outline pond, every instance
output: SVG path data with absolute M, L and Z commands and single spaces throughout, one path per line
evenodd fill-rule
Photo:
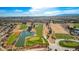
M 34 35 L 34 32 L 22 31 L 24 32 L 21 32 L 18 38 L 18 42 L 17 40 L 16 45 L 18 47 L 23 47 L 25 42 L 25 39 L 26 37 Z

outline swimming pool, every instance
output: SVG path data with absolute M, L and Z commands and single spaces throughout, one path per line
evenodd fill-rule
M 26 37 L 34 35 L 34 32 L 22 31 L 24 32 L 21 32 L 18 38 L 18 41 L 16 43 L 16 47 L 23 47 L 25 42 L 25 39 Z

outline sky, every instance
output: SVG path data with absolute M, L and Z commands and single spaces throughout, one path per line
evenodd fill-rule
M 0 7 L 0 17 L 4 16 L 2 17 L 15 16 L 55 16 L 66 15 L 70 14 L 68 15 L 76 15 L 74 14 L 79 15 L 79 7 Z

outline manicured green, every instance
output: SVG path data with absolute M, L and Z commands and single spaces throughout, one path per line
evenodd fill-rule
M 43 44 L 48 45 L 49 45 L 49 44 L 47 40 L 46 38 L 45 40 L 44 36 L 42 39 L 46 42 Z
M 39 40 L 41 38 L 36 36 L 34 37 L 32 37 L 28 40 L 32 41 L 35 40 Z
M 41 45 L 45 45 L 49 43 L 47 42 L 46 40 L 44 44 L 42 40 L 43 38 L 36 36 L 35 37 L 31 37 L 31 38 L 26 40 L 26 46 L 33 46 L 38 44 Z
M 36 32 L 37 36 L 41 37 L 42 35 L 43 28 L 43 24 L 38 24 L 38 26 L 36 28 Z
M 79 23 L 74 23 L 74 26 L 77 28 L 79 28 Z
M 27 25 L 25 24 L 21 24 L 20 29 L 24 29 L 23 30 L 27 28 Z
M 59 39 L 73 39 L 74 37 L 70 35 L 66 34 L 55 34 L 56 38 Z
M 31 37 L 31 38 L 26 40 L 26 46 L 32 46 L 38 44 L 42 44 L 42 39 L 39 37 Z
M 30 46 L 39 45 L 48 45 L 48 41 L 42 37 L 43 25 L 44 24 L 39 24 L 35 27 L 36 31 L 36 36 L 29 38 L 31 39 L 26 39 L 26 46 Z M 45 43 L 42 42 L 45 41 Z
M 78 46 L 79 46 L 79 42 L 72 41 L 66 40 L 61 40 L 60 42 L 59 40 L 59 45 L 63 47 L 74 48 Z
M 17 38 L 19 36 L 15 34 L 11 34 L 8 39 L 7 42 L 7 44 L 11 45 Z

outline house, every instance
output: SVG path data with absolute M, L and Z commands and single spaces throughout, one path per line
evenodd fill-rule
M 71 33 L 72 35 L 79 36 L 79 29 L 73 29 L 73 31 L 71 31 Z

